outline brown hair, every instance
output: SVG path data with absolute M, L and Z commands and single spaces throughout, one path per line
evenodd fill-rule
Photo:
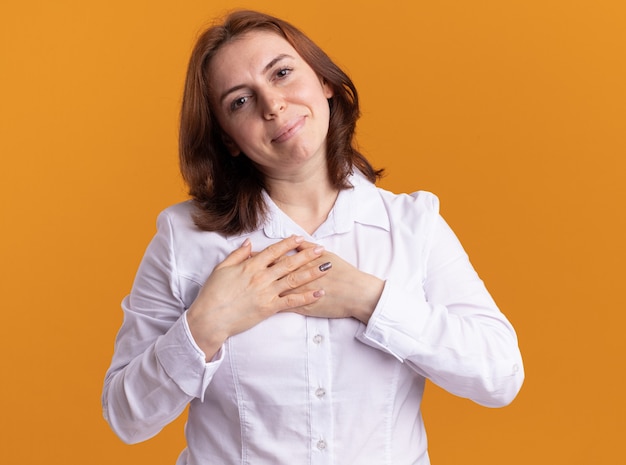
M 350 187 L 347 178 L 355 167 L 374 183 L 381 175 L 383 170 L 375 170 L 363 155 L 356 149 L 353 139 L 357 120 L 360 114 L 357 91 L 350 78 L 315 44 L 305 35 L 291 24 L 263 13 L 244 10 L 230 13 L 220 25 L 212 26 L 199 37 L 193 50 L 188 67 L 181 112 L 179 143 L 180 164 L 182 175 L 189 188 L 189 192 L 199 210 L 194 219 L 198 227 L 204 230 L 233 234 L 254 230 L 265 216 L 266 208 L 262 195 L 264 177 L 247 156 L 233 157 L 223 142 L 221 130 L 210 104 L 210 77 L 207 71 L 211 60 L 219 48 L 236 37 L 252 30 L 261 30 L 274 32 L 285 38 L 314 71 L 330 85 L 333 91 L 333 98 L 329 99 L 330 111 L 329 131 L 327 137 L 327 156 L 329 175 L 332 184 L 341 190 Z

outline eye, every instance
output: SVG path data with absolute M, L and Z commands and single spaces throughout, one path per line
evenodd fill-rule
M 232 101 L 230 105 L 230 109 L 231 111 L 235 111 L 244 106 L 246 102 L 247 102 L 249 97 L 245 96 L 241 96 L 243 97 L 239 97 Z
M 276 77 L 280 79 L 287 77 L 293 70 L 292 68 L 280 68 L 276 73 Z

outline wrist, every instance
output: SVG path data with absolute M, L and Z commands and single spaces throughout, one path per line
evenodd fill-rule
M 360 280 L 362 285 L 357 291 L 359 298 L 358 303 L 355 307 L 352 316 L 366 325 L 367 325 L 373 313 L 377 306 L 383 291 L 385 281 L 372 275 L 366 275 L 367 279 Z
M 207 322 L 201 322 L 191 310 L 190 308 L 185 315 L 188 327 L 195 344 L 201 349 L 205 356 L 205 361 L 209 362 L 218 352 L 228 336 L 222 334 L 212 325 L 208 324 L 209 330 L 207 329 Z

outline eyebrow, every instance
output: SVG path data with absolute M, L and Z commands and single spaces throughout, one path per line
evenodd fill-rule
M 286 58 L 294 58 L 288 54 L 280 54 L 274 58 L 269 62 L 265 66 L 262 71 L 263 74 L 267 72 L 276 64 L 282 60 Z M 225 91 L 220 97 L 220 103 L 231 93 L 246 87 L 245 85 L 241 84 L 232 87 Z

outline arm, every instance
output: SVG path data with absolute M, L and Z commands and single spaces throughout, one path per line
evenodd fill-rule
M 414 370 L 455 395 L 468 398 L 482 405 L 495 407 L 509 404 L 517 394 L 524 379 L 523 365 L 514 329 L 497 307 L 475 271 L 457 238 L 439 215 L 432 231 L 432 244 L 428 258 L 426 278 L 421 291 L 407 291 L 391 279 L 387 281 L 380 299 L 364 331 L 359 337 L 362 342 L 387 352 L 411 366 Z
M 317 289 L 280 297 L 285 290 L 313 281 L 326 273 L 318 268 L 300 269 L 307 263 L 318 258 L 324 249 L 314 248 L 285 256 L 302 242 L 301 238 L 293 237 L 282 240 L 251 257 L 251 243 L 246 241 L 213 270 L 188 311 L 181 296 L 173 243 L 174 229 L 166 213 L 159 217 L 157 234 L 149 246 L 139 268 L 131 294 L 123 302 L 124 322 L 117 338 L 114 357 L 106 376 L 102 398 L 105 417 L 113 429 L 125 442 L 134 443 L 150 438 L 180 414 L 192 399 L 202 399 L 206 389 L 222 361 L 223 353 L 222 344 L 229 337 L 255 325 L 279 311 L 316 301 L 324 294 Z
M 184 314 L 186 309 L 179 292 L 177 271 L 172 249 L 172 226 L 167 215 L 162 213 L 158 220 L 158 231 L 148 247 L 137 273 L 131 294 L 121 303 L 125 319 L 117 336 L 113 360 L 105 378 L 102 400 L 104 417 L 122 440 L 128 443 L 140 442 L 153 436 L 180 414 L 193 398 L 201 398 L 205 388 L 222 360 L 219 353 L 211 363 L 205 363 L 205 355 L 193 341 Z

